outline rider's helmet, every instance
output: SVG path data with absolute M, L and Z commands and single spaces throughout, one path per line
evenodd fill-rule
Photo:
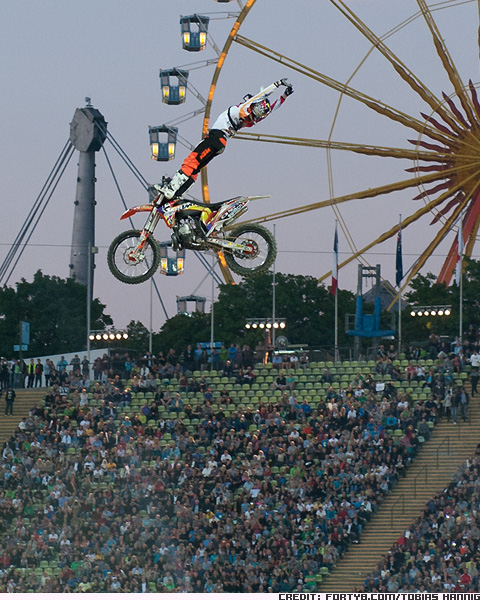
M 271 110 L 271 106 L 269 101 L 267 98 L 263 98 L 263 99 L 256 101 L 251 104 L 250 110 L 252 115 L 255 120 L 260 120 L 264 118 L 269 114 Z

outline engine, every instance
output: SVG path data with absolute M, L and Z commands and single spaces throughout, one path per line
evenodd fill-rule
M 187 217 L 181 219 L 178 224 L 174 227 L 174 231 L 172 235 L 172 246 L 174 250 L 182 248 L 198 249 L 203 247 L 204 234 L 197 218 Z

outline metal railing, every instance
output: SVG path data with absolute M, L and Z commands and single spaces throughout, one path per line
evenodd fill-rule
M 450 456 L 450 442 L 449 440 L 450 436 L 446 436 L 441 442 L 437 448 L 436 451 L 436 466 L 438 469 L 439 465 L 440 451 L 442 447 L 446 444 L 447 448 L 447 456 Z
M 394 513 L 396 506 L 400 501 L 402 505 L 402 514 L 406 513 L 405 512 L 405 495 L 403 494 L 399 496 L 392 506 L 391 508 L 390 515 L 390 524 L 391 528 L 393 528 L 394 518 Z
M 415 476 L 413 484 L 414 490 L 413 497 L 416 498 L 417 490 L 417 480 L 422 476 L 424 471 L 425 478 L 424 483 L 426 486 L 428 482 L 428 465 L 423 465 L 423 467 L 421 467 L 420 472 Z
M 415 477 L 413 481 L 413 498 L 416 498 L 417 494 L 417 483 L 420 477 L 424 478 L 421 484 L 427 485 L 428 481 L 428 466 L 424 465 L 420 470 L 420 471 Z M 401 514 L 405 514 L 405 494 L 401 494 L 395 501 L 392 506 L 390 510 L 390 525 L 392 529 L 394 525 L 394 513 L 396 513 L 397 504 L 401 503 Z

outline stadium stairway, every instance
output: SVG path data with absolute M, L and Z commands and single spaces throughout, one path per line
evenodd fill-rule
M 463 422 L 459 416 L 456 426 L 444 419 L 435 427 L 429 441 L 424 443 L 413 464 L 407 469 L 406 476 L 398 481 L 393 490 L 383 502 L 364 530 L 359 544 L 352 545 L 335 567 L 329 574 L 322 572 L 323 578 L 316 591 L 325 592 L 353 592 L 361 590 L 366 577 L 375 567 L 381 558 L 404 533 L 407 528 L 420 516 L 428 499 L 446 487 L 464 461 L 475 454 L 477 446 L 480 442 L 480 397 L 472 398 L 469 406 L 467 422 Z M 470 392 L 470 385 L 466 388 Z
M 2 393 L 0 404 L 0 448 L 2 448 L 5 441 L 9 439 L 17 427 L 21 419 L 28 416 L 30 410 L 36 403 L 40 405 L 46 393 L 47 388 L 29 388 L 25 389 L 16 389 L 16 398 L 13 407 L 13 416 L 9 415 L 5 416 L 5 392 Z

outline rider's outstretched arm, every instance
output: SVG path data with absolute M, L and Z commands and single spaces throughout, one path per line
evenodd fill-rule
M 280 107 L 288 96 L 294 92 L 292 85 L 284 78 L 271 84 L 250 98 L 238 107 L 239 111 L 239 116 L 244 119 L 248 114 L 248 109 L 250 105 L 260 99 L 270 95 L 280 86 L 284 86 L 285 90 L 281 96 L 271 104 L 271 110 L 274 110 Z
M 271 104 L 271 111 L 275 110 L 282 106 L 288 96 L 294 92 L 293 86 L 289 83 L 288 83 L 286 79 L 283 79 L 275 84 L 281 85 L 285 85 L 285 90 L 277 100 Z

